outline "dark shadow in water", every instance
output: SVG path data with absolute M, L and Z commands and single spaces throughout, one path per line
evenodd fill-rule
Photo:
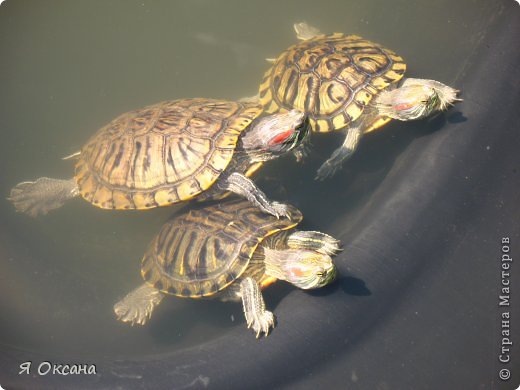
M 468 120 L 468 118 L 464 116 L 464 114 L 460 111 L 455 111 L 451 112 L 450 110 L 449 114 L 446 114 L 446 119 L 448 123 L 457 124 L 455 123 L 460 123 L 464 122 Z
M 372 293 L 363 280 L 358 278 L 346 276 L 340 279 L 339 286 L 346 294 L 356 296 L 368 296 L 372 295 Z
M 241 309 L 240 305 L 209 300 L 205 301 L 199 301 L 194 299 L 190 300 L 180 307 L 175 301 L 176 297 L 166 297 L 156 311 L 148 324 L 146 325 L 147 329 L 157 341 L 165 344 L 172 345 L 178 343 L 183 339 L 193 337 L 197 339 L 204 339 L 204 335 L 197 335 L 191 334 L 202 325 L 216 329 L 218 334 L 237 323 L 236 308 Z M 231 321 L 231 316 L 235 317 L 235 321 Z
M 336 292 L 340 289 L 344 291 L 347 295 L 360 296 L 368 296 L 372 295 L 371 291 L 367 288 L 365 282 L 361 279 L 349 276 L 341 276 L 335 281 L 329 285 L 319 289 L 309 290 L 307 291 L 310 295 L 318 297 L 331 295 Z
M 432 133 L 443 127 L 448 123 L 454 124 L 459 123 L 466 122 L 468 119 L 461 111 L 452 110 L 445 112 L 440 112 L 424 120 L 425 124 L 425 129 L 430 133 Z

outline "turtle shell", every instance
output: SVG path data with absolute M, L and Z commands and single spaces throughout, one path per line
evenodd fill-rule
M 296 208 L 289 206 L 290 218 L 277 218 L 261 211 L 246 200 L 238 199 L 185 212 L 164 224 L 159 233 L 152 241 L 142 260 L 141 274 L 146 281 L 162 292 L 183 297 L 202 297 L 212 295 L 232 284 L 246 270 L 259 243 L 267 237 L 279 231 L 289 229 L 297 225 L 302 219 L 302 215 Z
M 293 109 L 298 109 L 308 114 L 312 129 L 317 132 L 328 132 L 348 126 L 360 116 L 365 108 L 375 95 L 396 83 L 403 77 L 406 67 L 403 59 L 392 51 L 359 36 L 337 33 L 330 35 L 320 35 L 292 46 L 281 54 L 275 61 L 272 67 L 265 73 L 260 89 L 260 100 L 268 113 Z
M 83 147 L 76 168 L 75 178 L 81 194 L 85 199 L 98 207 L 112 209 L 144 209 L 167 205 L 192 198 L 211 187 L 231 161 L 240 134 L 262 111 L 262 105 L 251 102 L 233 102 L 221 100 L 196 98 L 162 102 L 145 108 L 123 114 L 99 130 Z

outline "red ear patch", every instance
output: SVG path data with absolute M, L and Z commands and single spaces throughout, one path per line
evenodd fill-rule
M 292 276 L 300 277 L 304 276 L 304 271 L 300 268 L 296 266 L 290 268 L 289 271 Z
M 295 129 L 291 129 L 279 134 L 269 141 L 269 145 L 273 145 L 281 143 L 285 141 L 289 136 L 293 134 L 294 130 Z
M 413 105 L 414 104 L 408 103 L 402 103 L 395 105 L 394 108 L 399 111 L 410 109 Z

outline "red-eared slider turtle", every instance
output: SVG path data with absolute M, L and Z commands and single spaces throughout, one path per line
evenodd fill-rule
M 336 269 L 330 257 L 339 251 L 339 242 L 330 236 L 316 231 L 297 231 L 293 229 L 302 219 L 301 213 L 294 207 L 288 206 L 288 218 L 278 219 L 261 211 L 243 199 L 239 199 L 188 211 L 169 220 L 152 241 L 142 260 L 141 271 L 145 283 L 128 294 L 113 307 L 119 320 L 142 325 L 149 319 L 155 306 L 160 303 L 165 294 L 194 298 L 215 297 L 225 300 L 241 300 L 248 327 L 252 328 L 258 337 L 261 333 L 268 334 L 270 327 L 274 326 L 274 315 L 266 310 L 260 289 L 277 279 L 285 280 L 302 289 L 320 288 L 335 279 Z
M 446 109 L 456 101 L 458 91 L 437 81 L 411 78 L 403 79 L 406 68 L 404 61 L 400 56 L 378 44 L 357 36 L 338 33 L 323 35 L 316 29 L 304 23 L 297 23 L 294 27 L 301 42 L 285 50 L 278 58 L 271 60 L 274 64 L 265 74 L 259 90 L 260 99 L 267 113 L 282 112 L 286 110 L 297 109 L 307 113 L 313 132 L 325 132 L 346 129 L 346 140 L 319 169 L 316 178 L 320 180 L 331 176 L 340 168 L 343 161 L 353 153 L 363 135 L 385 124 L 392 118 L 405 121 L 423 118 L 434 112 Z
M 67 200 L 80 195 L 86 200 L 96 206 L 107 209 L 146 209 L 168 205 L 196 197 L 210 197 L 228 191 L 242 195 L 265 212 L 278 216 L 286 215 L 286 206 L 280 203 L 269 201 L 266 196 L 248 177 L 249 171 L 263 162 L 274 158 L 292 149 L 300 143 L 307 132 L 306 120 L 301 112 L 294 110 L 287 113 L 262 116 L 262 106 L 257 102 L 237 102 L 200 98 L 167 101 L 121 115 L 99 130 L 80 150 L 73 180 L 60 180 L 43 177 L 33 182 L 21 182 L 11 190 L 10 198 L 17 210 L 35 216 L 59 207 Z

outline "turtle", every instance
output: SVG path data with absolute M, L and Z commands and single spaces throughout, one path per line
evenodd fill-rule
M 9 198 L 18 210 L 34 217 L 61 206 L 69 199 L 80 196 L 95 206 L 106 209 L 147 209 L 168 205 L 195 198 L 201 200 L 226 194 L 230 191 L 246 198 L 265 212 L 278 216 L 286 215 L 285 204 L 270 201 L 249 177 L 263 162 L 277 157 L 297 146 L 305 137 L 308 132 L 308 123 L 304 114 L 297 110 L 265 115 L 259 102 L 247 101 L 242 102 L 205 98 L 187 98 L 162 102 L 120 115 L 95 133 L 78 152 L 71 156 L 77 158 L 74 178 L 66 180 L 43 177 L 33 181 L 19 183 L 11 190 Z
M 392 119 L 404 121 L 420 119 L 447 108 L 460 100 L 457 96 L 459 91 L 435 80 L 403 78 L 407 66 L 401 56 L 379 44 L 356 35 L 346 35 L 339 33 L 324 35 L 316 28 L 304 22 L 294 24 L 294 28 L 301 42 L 290 47 L 274 59 L 267 59 L 273 64 L 265 73 L 259 89 L 259 98 L 268 113 L 297 109 L 307 113 L 313 132 L 328 132 L 344 129 L 346 135 L 343 144 L 320 166 L 315 179 L 321 180 L 331 177 L 341 168 L 343 161 L 352 155 L 363 135 L 382 126 Z
M 252 328 L 258 338 L 262 333 L 268 335 L 270 328 L 274 326 L 274 315 L 266 309 L 261 290 L 277 280 L 284 280 L 302 289 L 311 289 L 323 287 L 335 279 L 337 271 L 331 257 L 340 252 L 340 242 L 331 236 L 317 231 L 301 231 L 294 229 L 303 219 L 301 212 L 293 206 L 288 205 L 289 217 L 280 219 L 262 212 L 244 199 L 238 198 L 215 204 L 208 204 L 187 210 L 168 220 L 152 240 L 141 262 L 141 274 L 145 282 L 114 305 L 114 311 L 118 320 L 143 326 L 151 316 L 154 309 L 166 295 L 188 298 L 215 298 L 225 301 L 241 301 L 248 328 Z

